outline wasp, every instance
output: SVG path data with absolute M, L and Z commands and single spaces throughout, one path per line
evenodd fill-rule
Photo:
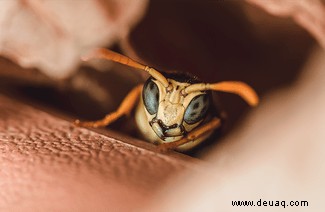
M 248 84 L 238 81 L 224 81 L 210 84 L 201 82 L 198 78 L 190 74 L 181 72 L 160 72 L 153 68 L 142 64 L 116 52 L 103 48 L 97 48 L 81 58 L 85 61 L 92 59 L 105 59 L 129 66 L 147 72 L 150 76 L 146 82 L 135 87 L 128 93 L 116 111 L 110 113 L 100 120 L 87 122 L 75 121 L 76 126 L 91 127 L 95 128 L 107 126 L 122 116 L 126 115 L 130 115 L 135 107 L 135 119 L 137 127 L 146 140 L 159 145 L 162 150 L 173 149 L 179 151 L 186 151 L 192 149 L 205 140 L 217 129 L 221 127 L 222 123 L 222 117 L 214 108 L 212 97 L 212 91 L 226 92 L 238 95 L 250 105 L 255 106 L 258 104 L 259 100 L 255 91 Z

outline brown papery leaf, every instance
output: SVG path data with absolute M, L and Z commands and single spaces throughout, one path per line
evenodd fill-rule
M 285 17 L 290 17 L 294 19 L 297 23 L 308 31 L 319 43 L 323 47 L 325 47 L 325 6 L 324 1 L 320 0 L 259 0 L 246 0 L 250 3 L 258 6 L 262 8 L 271 14 L 278 16 Z
M 52 0 L 18 0 L 16 1 L 0 1 L 0 55 L 7 57 L 26 68 L 37 68 L 47 75 L 56 78 L 63 78 L 69 76 L 77 67 L 80 62 L 80 55 L 88 50 L 97 46 L 103 46 L 108 45 L 127 35 L 130 29 L 143 15 L 147 4 L 147 0 L 84 0 L 80 1 Z

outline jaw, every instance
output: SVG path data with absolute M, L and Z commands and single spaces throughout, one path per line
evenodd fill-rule
M 136 116 L 135 120 L 138 127 L 138 129 L 145 140 L 146 140 L 152 143 L 164 143 L 169 142 L 176 141 L 182 138 L 184 137 L 181 135 L 174 137 L 165 137 L 165 140 L 161 139 L 153 129 L 150 125 L 148 121 L 147 115 L 146 115 L 144 107 L 140 104 L 139 104 L 136 110 L 135 116 Z M 140 102 L 142 100 L 141 98 Z
M 151 127 L 153 131 L 156 135 L 161 141 L 163 143 L 180 140 L 184 136 L 184 132 L 182 131 L 180 127 L 179 127 L 164 131 L 159 125 L 158 123 L 153 123 Z
M 164 137 L 164 139 L 160 137 L 157 136 L 158 140 L 158 143 L 162 144 L 163 143 L 167 143 L 177 141 L 183 138 L 183 136 L 168 137 Z

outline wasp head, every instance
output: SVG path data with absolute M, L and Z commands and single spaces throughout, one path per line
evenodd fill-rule
M 150 125 L 152 129 L 161 140 L 167 141 L 178 140 L 185 136 L 184 135 L 192 130 L 200 124 L 206 118 L 210 104 L 210 95 L 205 91 L 197 91 L 190 93 L 184 93 L 185 89 L 192 84 L 187 81 L 179 81 L 175 79 L 167 78 L 169 84 L 167 88 L 161 83 L 153 78 L 149 78 L 144 85 L 142 95 L 147 117 Z

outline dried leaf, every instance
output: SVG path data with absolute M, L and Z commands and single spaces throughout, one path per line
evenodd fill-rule
M 320 0 L 267 0 L 269 1 L 261 0 L 245 0 L 250 3 L 258 6 L 262 8 L 271 14 L 278 16 L 285 17 L 289 17 L 293 18 L 296 22 L 308 31 L 319 43 L 323 47 L 325 47 L 325 6 L 324 1 Z
M 0 54 L 13 60 L 22 66 L 26 68 L 36 67 L 46 74 L 55 78 L 61 78 L 69 76 L 76 68 L 80 62 L 79 58 L 82 53 L 93 47 L 108 45 L 127 35 L 129 30 L 141 17 L 144 13 L 147 4 L 147 0 L 140 0 L 136 1 L 130 0 L 85 0 L 81 1 L 49 0 L 19 0 L 15 1 L 0 1 L 0 26 L 1 30 L 0 39 Z

